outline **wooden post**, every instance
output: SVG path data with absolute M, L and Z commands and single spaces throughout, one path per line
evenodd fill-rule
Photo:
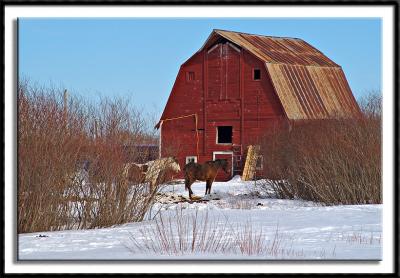
M 244 168 L 242 178 L 245 181 L 252 180 L 255 175 L 256 169 L 257 160 L 260 150 L 260 146 L 258 145 L 252 146 L 254 145 L 250 145 L 248 148 L 245 165 Z

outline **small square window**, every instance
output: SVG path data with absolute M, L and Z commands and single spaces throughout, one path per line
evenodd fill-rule
M 228 144 L 232 143 L 232 126 L 220 126 L 218 127 L 217 128 L 217 143 L 220 144 Z
M 186 159 L 186 164 L 190 163 L 191 162 L 197 163 L 197 156 L 187 156 Z
M 188 72 L 187 73 L 187 81 L 194 81 L 195 79 L 195 72 L 191 71 L 190 71 Z
M 253 79 L 256 80 L 260 80 L 261 78 L 261 73 L 260 69 L 254 69 L 253 75 Z

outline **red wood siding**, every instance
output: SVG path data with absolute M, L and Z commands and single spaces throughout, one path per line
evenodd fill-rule
M 183 168 L 186 156 L 197 156 L 197 136 L 198 136 L 198 163 L 213 159 L 213 152 L 232 151 L 235 145 L 241 147 L 241 155 L 245 152 L 247 145 L 256 143 L 266 130 L 275 126 L 277 121 L 282 120 L 285 116 L 279 101 L 275 93 L 264 64 L 250 53 L 231 44 L 225 42 L 213 46 L 195 54 L 186 62 L 181 67 L 161 119 L 165 121 L 161 126 L 161 156 L 175 155 L 179 160 Z M 232 144 L 217 144 L 217 126 L 232 126 Z M 197 113 L 198 119 L 198 135 L 196 133 L 194 116 L 169 121 L 168 119 L 184 116 Z M 253 69 L 261 69 L 261 80 L 253 80 Z M 194 72 L 195 80 L 187 80 L 188 72 Z
M 244 120 L 244 131 L 245 135 L 243 139 L 243 144 L 246 145 L 255 144 L 262 136 L 266 129 L 273 128 L 276 124 L 276 122 L 284 118 L 284 112 L 276 95 L 270 79 L 265 69 L 264 63 L 246 51 L 244 51 Z M 253 80 L 253 69 L 261 69 L 261 80 Z

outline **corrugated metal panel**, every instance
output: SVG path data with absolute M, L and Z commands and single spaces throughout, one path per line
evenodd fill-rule
M 265 62 L 276 92 L 289 119 L 319 119 L 337 116 L 341 117 L 358 116 L 360 111 L 342 70 L 337 64 L 332 61 L 321 52 L 301 39 L 263 36 L 220 30 L 214 30 L 215 34 L 219 35 L 228 40 L 244 48 L 261 60 Z
M 335 67 L 316 67 L 266 63 L 266 66 L 269 73 L 276 92 L 289 119 L 320 119 L 338 116 L 341 117 L 349 117 L 358 116 L 360 112 L 357 104 L 348 85 L 343 72 L 341 68 Z
M 214 30 L 206 42 L 200 50 L 217 42 L 221 37 L 232 42 L 248 51 L 266 64 L 266 67 L 279 99 L 289 119 L 320 119 L 338 116 L 343 117 L 351 117 L 360 115 L 360 110 L 353 96 L 341 67 L 332 61 L 321 52 L 303 40 L 295 38 L 274 37 L 257 35 L 221 30 Z
M 301 39 L 293 38 L 271 37 L 219 30 L 214 30 L 215 33 L 225 38 L 246 49 L 262 60 L 269 63 L 292 64 L 300 65 L 317 66 L 337 67 L 338 66 L 321 52 Z

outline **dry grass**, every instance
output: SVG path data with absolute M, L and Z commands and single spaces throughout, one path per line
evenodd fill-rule
M 147 195 L 147 186 L 137 181 L 128 182 L 123 173 L 123 168 L 128 156 L 135 158 L 135 153 L 124 150 L 121 146 L 139 144 L 148 139 L 148 135 L 145 130 L 145 121 L 139 111 L 130 105 L 126 99 L 103 99 L 96 106 L 73 96 L 64 101 L 62 90 L 51 88 L 35 87 L 26 82 L 19 85 L 18 96 L 18 233 L 77 228 L 91 228 L 108 226 L 129 221 L 141 221 L 148 207 L 152 203 L 155 192 Z M 83 164 L 90 161 L 88 171 L 83 170 Z
M 236 243 L 240 250 L 241 254 L 246 255 L 261 255 L 265 254 L 266 249 L 268 253 L 272 253 L 267 249 L 267 243 L 261 229 L 258 231 L 253 227 L 251 222 L 246 222 L 245 225 L 237 228 Z
M 153 222 L 145 224 L 139 230 L 140 236 L 137 237 L 131 234 L 129 243 L 125 246 L 133 253 L 178 256 L 193 254 L 221 254 L 285 258 L 290 256 L 300 258 L 304 256 L 304 252 L 293 250 L 292 246 L 287 247 L 288 243 L 293 242 L 293 238 L 288 241 L 284 234 L 279 231 L 278 226 L 275 231 L 273 238 L 269 239 L 262 230 L 255 227 L 249 222 L 232 226 L 226 218 L 223 220 L 211 218 L 208 211 L 201 215 L 198 210 L 185 213 L 184 207 L 180 206 L 175 210 L 173 215 L 165 216 L 164 213 L 160 213 Z
M 275 227 L 268 228 L 262 227 L 257 223 L 250 220 L 232 225 L 227 217 L 217 217 L 208 211 L 202 212 L 198 210 L 190 211 L 184 206 L 177 206 L 175 211 L 162 211 L 153 221 L 143 222 L 135 234 L 131 233 L 129 240 L 125 245 L 132 253 L 137 255 L 141 254 L 155 256 L 180 256 L 195 255 L 199 258 L 204 258 L 208 255 L 237 256 L 241 258 L 254 257 L 268 259 L 334 259 L 343 254 L 342 248 L 348 249 L 369 247 L 367 245 L 381 245 L 381 232 L 366 232 L 361 229 L 333 232 L 326 238 L 318 239 L 311 250 L 306 241 L 302 239 L 304 235 L 282 231 L 278 223 Z M 323 236 L 325 232 L 320 234 Z
M 343 232 L 339 234 L 338 239 L 338 240 L 343 241 L 344 241 L 348 244 L 370 245 L 374 245 L 375 244 L 380 245 L 382 241 L 382 233 L 380 232 L 372 232 L 374 231 L 368 232 L 362 231 L 362 229 L 358 230 L 354 230 L 349 232 L 343 233 Z
M 155 220 L 154 225 L 144 226 L 139 231 L 141 235 L 140 239 L 136 239 L 133 235 L 130 239 L 133 244 L 130 248 L 132 252 L 137 252 L 146 253 L 150 251 L 155 254 L 178 255 L 182 255 L 190 253 L 220 253 L 229 252 L 232 248 L 232 242 L 225 241 L 228 231 L 226 227 L 219 228 L 216 222 L 209 222 L 208 212 L 204 217 L 199 217 L 199 213 L 197 210 L 192 214 L 188 215 L 184 214 L 184 209 L 181 207 L 175 210 L 175 215 L 167 217 L 160 213 Z
M 230 197 L 225 198 L 220 202 L 216 202 L 214 205 L 220 208 L 240 209 L 245 210 L 249 210 L 253 209 L 257 207 L 257 202 L 253 199 L 246 198 L 242 196 L 232 196 Z
M 345 204 L 372 204 L 381 203 L 381 131 L 380 100 L 379 96 L 373 95 L 364 100 L 362 107 L 363 115 L 360 119 L 343 119 L 319 120 L 303 123 L 292 123 L 292 130 L 284 130 L 266 135 L 262 145 L 262 151 L 264 155 L 264 176 L 272 180 L 272 184 L 266 185 L 265 189 L 272 187 L 275 196 L 280 198 L 291 199 L 297 198 L 324 203 L 328 205 Z

